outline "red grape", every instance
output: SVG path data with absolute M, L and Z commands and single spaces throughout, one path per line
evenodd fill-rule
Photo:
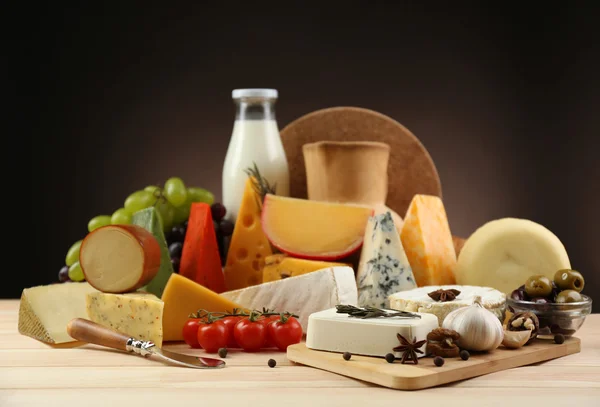
M 213 220 L 218 222 L 224 218 L 226 214 L 226 208 L 220 203 L 215 203 L 211 205 L 211 212 L 213 219 Z

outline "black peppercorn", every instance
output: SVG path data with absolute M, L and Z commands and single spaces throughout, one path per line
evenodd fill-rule
M 276 365 L 276 361 L 273 359 L 269 359 L 268 362 L 268 366 L 272 368 L 274 368 Z
M 433 361 L 436 366 L 439 367 L 443 366 L 445 362 L 444 358 L 440 356 L 436 356 Z
M 226 348 L 220 348 L 219 347 L 218 352 L 219 357 L 224 358 L 226 357 L 228 352 Z
M 461 350 L 460 354 L 460 358 L 465 361 L 469 359 L 470 355 L 470 353 L 466 350 Z
M 565 340 L 565 338 L 563 334 L 558 334 L 554 336 L 554 342 L 557 344 L 563 344 Z
M 395 360 L 395 355 L 391 353 L 387 353 L 389 354 L 386 354 L 385 359 L 388 363 L 393 363 Z
M 348 361 L 348 359 L 349 361 L 351 357 L 351 353 L 349 352 L 344 352 L 343 356 L 344 360 Z

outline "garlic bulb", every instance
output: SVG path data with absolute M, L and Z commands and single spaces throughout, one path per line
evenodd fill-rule
M 501 322 L 496 316 L 482 305 L 480 296 L 476 296 L 472 305 L 459 308 L 449 313 L 442 323 L 442 327 L 456 331 L 460 334 L 457 344 L 462 348 L 471 351 L 489 351 L 497 348 L 503 340 L 504 332 Z

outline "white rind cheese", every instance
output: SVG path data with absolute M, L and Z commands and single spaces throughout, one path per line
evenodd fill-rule
M 421 287 L 408 291 L 396 293 L 389 297 L 391 309 L 413 312 L 428 313 L 437 316 L 440 326 L 447 315 L 454 310 L 465 306 L 472 305 L 476 295 L 482 297 L 482 305 L 487 309 L 491 311 L 501 320 L 505 309 L 506 299 L 505 294 L 491 287 L 451 285 L 445 285 L 443 286 L 429 286 Z M 461 292 L 453 301 L 438 302 L 429 297 L 428 293 L 435 291 L 441 289 L 447 290 L 455 289 Z
M 390 212 L 370 217 L 366 227 L 362 251 L 357 273 L 358 299 L 359 306 L 371 306 L 381 308 L 389 308 L 388 295 L 400 291 L 409 290 L 417 287 L 411 268 Z
M 315 312 L 330 308 L 340 304 L 357 305 L 357 292 L 354 271 L 349 267 L 343 266 L 341 267 L 332 267 L 298 276 L 261 284 L 238 290 L 221 293 L 221 296 L 246 308 L 261 310 L 265 308 L 279 312 L 290 312 L 299 316 L 298 320 L 306 333 L 309 315 Z
M 428 333 L 434 329 L 438 328 L 438 320 L 433 314 L 420 314 L 420 319 L 412 319 L 394 317 L 366 319 L 351 317 L 347 314 L 338 314 L 336 308 L 333 308 L 309 315 L 308 330 L 306 338 L 306 346 L 311 349 L 335 352 L 347 352 L 358 355 L 382 357 L 389 353 L 393 353 L 398 358 L 402 357 L 401 353 L 392 351 L 394 347 L 401 345 L 396 334 L 400 334 L 410 341 L 418 341 L 425 340 Z M 425 354 L 425 344 L 420 350 L 424 353 L 416 355 L 422 358 Z

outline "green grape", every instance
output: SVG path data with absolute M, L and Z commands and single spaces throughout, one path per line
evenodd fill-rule
M 170 231 L 173 225 L 173 221 L 175 209 L 169 202 L 162 198 L 156 206 L 155 206 L 157 211 L 160 216 L 161 223 L 163 227 L 164 232 Z
M 127 197 L 124 204 L 124 208 L 129 212 L 133 214 L 138 211 L 149 207 L 154 205 L 157 199 L 157 197 L 151 192 L 145 190 L 141 190 L 133 193 Z
M 214 202 L 214 195 L 209 191 L 203 188 L 195 187 L 191 187 L 187 189 L 187 190 L 192 199 L 190 200 L 193 202 L 203 202 L 209 204 L 207 205 L 212 205 Z
M 99 228 L 110 224 L 111 222 L 111 216 L 109 215 L 98 215 L 90 220 L 88 223 L 88 231 L 91 232 Z
M 165 182 L 164 189 L 164 194 L 168 201 L 175 207 L 179 207 L 185 204 L 187 199 L 187 190 L 184 183 L 181 178 L 175 177 L 171 177 Z
M 131 224 L 132 219 L 132 215 L 129 211 L 124 208 L 119 208 L 112 214 L 111 219 L 111 224 L 115 225 L 120 224 Z
M 80 282 L 84 280 L 85 278 L 84 274 L 79 262 L 78 261 L 74 263 L 69 267 L 68 275 L 70 279 L 71 280 L 75 282 Z
M 187 200 L 185 204 L 177 208 L 174 208 L 173 225 L 179 225 L 188 220 L 190 213 L 191 206 L 192 202 L 190 197 L 189 195 Z
M 70 266 L 79 260 L 80 247 L 81 247 L 82 240 L 79 240 L 73 244 L 69 249 L 66 256 L 65 261 L 66 266 Z
M 159 193 L 155 191 L 160 191 L 160 187 L 153 185 L 149 185 L 144 188 L 144 191 L 150 192 L 154 194 L 158 194 Z

